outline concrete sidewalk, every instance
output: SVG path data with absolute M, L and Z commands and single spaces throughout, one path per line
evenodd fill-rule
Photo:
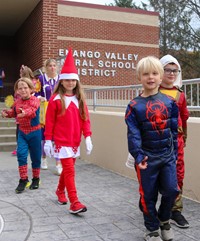
M 76 179 L 78 192 L 80 201 L 87 205 L 88 212 L 78 215 L 73 215 L 68 212 L 69 204 L 61 206 L 57 204 L 55 192 L 59 177 L 53 174 L 54 166 L 54 160 L 49 160 L 49 170 L 41 170 L 41 184 L 38 190 L 27 190 L 21 194 L 15 194 L 15 188 L 17 187 L 19 178 L 18 174 L 16 157 L 11 156 L 11 153 L 0 153 L 0 232 L 0 241 L 65 241 L 108 241 L 112 240 L 117 241 L 143 241 L 144 230 L 142 214 L 138 209 L 138 201 L 139 199 L 137 182 L 81 160 L 77 160 L 76 171 Z M 175 241 L 200 241 L 200 204 L 184 198 L 184 214 L 190 224 L 190 229 L 180 229 L 174 226 L 175 237 Z M 31 179 L 31 170 L 29 167 L 29 179 Z

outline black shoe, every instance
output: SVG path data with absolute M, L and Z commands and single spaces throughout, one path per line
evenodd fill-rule
M 33 177 L 32 182 L 29 188 L 32 190 L 34 189 L 38 189 L 39 188 L 40 180 L 39 178 L 34 178 Z
M 189 228 L 189 224 L 187 220 L 185 218 L 181 213 L 180 211 L 173 211 L 172 214 L 171 219 L 171 223 L 175 224 L 177 227 L 182 228 Z
M 19 182 L 19 183 L 16 189 L 15 190 L 16 193 L 21 193 L 26 189 L 24 188 L 28 188 L 30 185 L 30 183 L 28 179 L 22 180 L 24 179 L 20 179 Z

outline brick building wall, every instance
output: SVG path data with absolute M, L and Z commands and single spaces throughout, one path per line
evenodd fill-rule
M 18 31 L 16 35 L 16 41 L 19 65 L 24 64 L 28 66 L 33 70 L 35 70 L 42 67 L 45 60 L 49 58 L 56 58 L 58 53 L 57 48 L 57 22 L 58 24 L 57 17 L 58 19 L 57 12 L 57 0 L 41 0 L 26 20 L 22 25 Z
M 82 84 L 88 85 L 97 86 L 125 85 L 136 84 L 135 69 L 137 62 L 143 57 L 149 55 L 159 56 L 159 38 L 158 15 L 157 13 L 131 9 L 126 9 L 115 7 L 97 5 L 80 3 L 59 1 L 58 4 L 58 49 L 64 50 L 71 46 L 75 52 L 74 55 Z M 91 56 L 81 57 L 81 52 Z
M 74 52 L 74 56 L 79 73 L 81 81 L 84 85 L 91 86 L 102 86 L 123 85 L 136 84 L 135 69 L 138 61 L 143 57 L 149 55 L 159 56 L 159 26 L 158 13 L 138 10 L 91 4 L 57 0 L 41 0 L 21 26 L 13 37 L 7 38 L 1 38 L 0 45 L 1 56 L 8 67 L 6 81 L 5 96 L 13 92 L 13 87 L 14 83 L 19 76 L 19 69 L 22 63 L 29 66 L 33 71 L 43 66 L 44 61 L 48 58 L 54 58 L 61 62 L 65 57 L 65 50 L 72 46 Z
M 41 0 L 28 17 L 23 23 L 18 30 L 14 36 L 7 38 L 1 38 L 0 45 L 5 54 L 3 58 L 3 62 L 8 67 L 5 69 L 6 75 L 4 93 L 0 94 L 4 97 L 9 94 L 13 94 L 13 89 L 14 83 L 19 77 L 19 69 L 22 64 L 29 66 L 33 71 L 37 69 L 42 67 L 45 60 L 50 57 L 56 58 L 57 56 L 57 0 Z M 3 53 L 1 50 L 1 57 Z
M 3 90 L 0 90 L 0 96 L 2 99 L 9 94 L 13 94 L 14 90 L 13 88 L 15 82 L 19 77 L 19 70 L 21 65 L 24 64 L 28 66 L 33 70 L 37 68 L 42 65 L 43 61 L 43 22 L 42 18 L 43 14 L 43 1 L 39 2 L 39 3 L 20 27 L 14 36 L 4 37 L 3 35 L 0 39 L 0 51 L 1 55 L 0 62 L 0 66 L 5 66 L 5 71 L 6 77 L 4 81 L 4 86 Z
M 56 58 L 57 56 L 58 51 L 57 50 L 57 32 L 58 26 L 57 28 L 58 23 L 57 6 L 57 0 L 43 0 L 43 61 L 47 59 L 48 58 Z
M 16 35 L 16 40 L 18 48 L 18 57 L 20 66 L 23 63 L 29 66 L 32 70 L 36 70 L 37 68 L 41 68 L 44 62 L 47 58 L 56 57 L 57 55 L 57 0 L 41 0 L 20 28 Z
M 29 66 L 33 71 L 35 69 L 42 65 L 43 55 L 43 5 L 43 1 L 40 1 L 38 4 L 28 17 L 21 26 L 17 32 L 15 36 L 17 49 L 17 66 L 18 72 L 19 74 L 19 69 L 22 64 Z

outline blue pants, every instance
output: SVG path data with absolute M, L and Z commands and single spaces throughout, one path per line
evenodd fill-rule
M 176 163 L 175 156 L 172 154 L 164 159 L 157 156 L 152 157 L 148 155 L 147 163 L 148 163 L 147 169 L 142 170 L 136 167 L 140 188 L 139 186 L 140 194 L 140 208 L 143 213 L 145 227 L 150 231 L 154 231 L 159 229 L 160 225 L 160 221 L 164 222 L 169 220 L 171 215 L 171 210 L 173 206 L 175 199 L 179 193 L 177 184 Z M 157 212 L 156 205 L 157 201 L 159 192 L 161 195 L 161 202 Z
M 22 166 L 27 165 L 28 161 L 27 159 L 29 150 L 30 152 L 30 153 L 32 168 L 40 168 L 41 162 L 41 131 L 40 129 L 35 131 L 28 133 L 30 134 L 24 134 L 23 132 L 19 130 L 18 134 L 17 147 L 17 157 L 19 166 Z

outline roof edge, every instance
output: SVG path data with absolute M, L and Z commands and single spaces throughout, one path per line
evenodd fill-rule
M 159 16 L 159 14 L 158 12 L 148 11 L 140 9 L 124 8 L 116 6 L 109 6 L 97 4 L 85 3 L 80 2 L 66 1 L 62 0 L 58 0 L 58 4 L 67 5 L 78 7 L 92 8 L 105 10 L 112 11 L 125 12 L 129 13 L 142 14 L 150 15 Z

